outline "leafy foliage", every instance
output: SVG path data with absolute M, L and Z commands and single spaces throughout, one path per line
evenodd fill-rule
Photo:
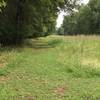
M 4 8 L 2 8 L 2 12 L 0 14 L 0 42 L 4 44 L 14 43 L 19 42 L 24 38 L 28 38 L 41 36 L 45 36 L 50 34 L 54 32 L 55 31 L 55 27 L 56 23 L 57 13 L 62 9 L 71 10 L 76 5 L 76 1 L 79 1 L 77 0 L 72 0 L 74 1 L 66 0 L 34 0 L 36 1 L 30 0 L 5 0 L 6 4 L 6 7 Z
M 73 12 L 73 13 L 67 16 L 65 16 L 64 22 L 62 26 L 63 30 L 64 28 L 64 33 L 61 33 L 67 35 L 83 34 L 87 35 L 88 34 L 100 34 L 100 0 L 89 0 L 91 1 L 87 4 L 89 5 L 82 5 L 77 12 Z

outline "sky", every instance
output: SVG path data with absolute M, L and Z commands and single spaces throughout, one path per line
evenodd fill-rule
M 62 11 L 59 15 L 57 19 L 57 23 L 56 27 L 59 28 L 63 22 L 64 18 L 64 15 L 66 15 L 65 12 Z M 87 4 L 89 1 L 90 0 L 81 0 L 82 3 Z

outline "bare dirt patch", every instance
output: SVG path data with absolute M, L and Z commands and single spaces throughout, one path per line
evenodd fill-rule
M 0 83 L 4 83 L 9 80 L 10 80 L 10 77 L 6 76 L 0 76 Z
M 60 87 L 58 87 L 53 90 L 54 94 L 58 95 L 59 97 L 63 97 L 65 94 L 66 88 L 62 86 Z
M 4 68 L 6 65 L 6 63 L 0 63 L 0 68 Z

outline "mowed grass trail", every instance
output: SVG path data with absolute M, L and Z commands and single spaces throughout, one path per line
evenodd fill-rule
M 0 48 L 0 100 L 100 100 L 100 37 L 94 36 L 79 36 L 73 37 L 48 36 L 50 37 L 36 39 L 31 40 L 19 47 L 4 47 Z

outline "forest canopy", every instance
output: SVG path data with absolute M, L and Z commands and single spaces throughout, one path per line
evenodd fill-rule
M 55 28 L 56 22 L 57 17 L 60 10 L 65 10 L 69 11 L 73 9 L 77 4 L 77 2 L 80 0 L 34 0 L 36 1 L 32 0 L 0 0 L 0 43 L 3 44 L 7 44 L 21 42 L 21 40 L 25 39 L 26 38 L 35 38 L 41 36 L 46 36 L 55 32 Z
M 78 11 L 72 13 L 66 16 L 65 15 L 64 21 L 62 25 L 58 30 L 58 34 L 63 35 L 72 35 L 83 34 L 88 35 L 93 34 L 91 35 L 95 34 L 99 35 L 100 33 L 100 0 L 90 0 L 88 4 L 86 5 L 81 5 L 78 10 Z

